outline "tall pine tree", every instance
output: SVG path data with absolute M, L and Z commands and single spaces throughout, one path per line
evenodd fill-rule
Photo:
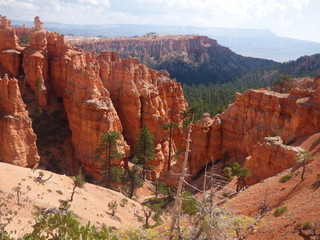
M 131 167 L 133 168 L 128 167 L 125 172 L 125 178 L 129 183 L 128 196 L 131 200 L 134 194 L 135 189 L 143 186 L 143 180 L 139 174 L 139 168 L 136 166 Z
M 102 185 L 108 188 L 112 188 L 112 183 L 119 183 L 120 179 L 121 170 L 120 167 L 116 166 L 112 166 L 111 163 L 112 160 L 118 158 L 122 158 L 122 154 L 118 151 L 118 147 L 120 146 L 119 142 L 120 138 L 120 134 L 116 131 L 110 131 L 106 134 L 102 134 L 100 144 L 97 150 L 96 149 L 97 154 L 97 158 L 102 161 L 101 172 L 102 176 L 101 177 L 101 181 L 100 181 Z
M 172 143 L 172 135 L 174 131 L 174 129 L 178 127 L 179 126 L 178 123 L 174 122 L 170 121 L 172 122 L 168 122 L 170 123 L 164 125 L 163 128 L 165 130 L 169 130 L 169 150 L 168 163 L 167 170 L 170 171 L 171 167 L 171 159 Z
M 153 140 L 154 138 L 150 132 L 147 126 L 143 126 L 143 128 L 141 128 L 140 132 L 135 149 L 135 154 L 134 154 L 138 164 L 142 165 L 143 170 L 142 172 L 142 176 L 143 180 L 145 180 L 146 174 L 146 170 L 151 168 L 146 164 L 150 161 L 154 159 L 155 153 L 154 148 L 154 144 Z

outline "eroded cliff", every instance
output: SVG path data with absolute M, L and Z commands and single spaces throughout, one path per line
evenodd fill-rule
M 192 126 L 192 130 L 191 138 L 193 142 L 191 145 L 191 151 L 189 155 L 189 170 L 193 177 L 210 162 L 215 161 L 224 161 L 224 165 L 237 161 L 249 168 L 250 176 L 247 180 L 247 184 L 253 184 L 278 173 L 297 164 L 295 155 L 304 149 L 297 148 L 299 139 L 318 132 L 320 127 L 319 116 L 319 78 L 304 78 L 302 79 L 295 79 L 290 82 L 290 87 L 287 92 L 281 93 L 273 91 L 269 89 L 249 90 L 242 94 L 237 93 L 235 103 L 230 105 L 227 110 L 211 119 L 208 114 L 204 114 L 203 118 L 197 123 Z M 175 167 L 178 169 L 181 165 L 181 159 Z M 267 138 L 272 136 L 277 136 L 277 138 Z
M 162 163 L 153 170 L 153 177 L 161 172 L 166 164 L 167 151 L 165 147 L 168 137 L 167 132 L 161 127 L 165 124 L 175 120 L 180 126 L 173 136 L 177 143 L 182 141 L 182 113 L 187 107 L 180 84 L 170 78 L 168 73 L 164 71 L 159 72 L 148 68 L 135 59 L 121 59 L 115 52 L 104 52 L 99 55 L 93 52 L 83 51 L 65 43 L 64 36 L 44 30 L 43 24 L 37 16 L 35 20 L 35 26 L 29 34 L 30 44 L 23 47 L 19 46 L 15 31 L 6 18 L 1 17 L 0 42 L 4 41 L 8 45 L 1 45 L 4 51 L 3 55 L 0 59 L 1 73 L 19 77 L 19 85 L 22 91 L 23 98 L 33 120 L 33 126 L 41 141 L 37 141 L 41 157 L 40 163 L 44 167 L 54 166 L 62 172 L 75 173 L 80 166 L 84 169 L 86 174 L 98 179 L 102 163 L 94 159 L 95 152 L 100 143 L 101 135 L 111 130 L 121 132 L 121 146 L 119 150 L 123 153 L 125 158 L 129 156 L 131 151 L 134 147 L 141 127 L 147 125 L 155 137 L 155 145 L 159 145 L 156 161 Z M 9 50 L 15 52 L 19 59 L 15 64 L 7 64 L 6 58 L 11 57 Z M 120 164 L 119 160 L 112 164 Z M 42 142 L 48 143 L 46 147 Z M 23 145 L 29 145 L 25 141 Z
M 8 75 L 4 75 L 4 77 L 0 79 L 0 160 L 4 162 L 26 167 L 33 167 L 38 165 L 39 157 L 36 145 L 36 136 L 32 128 L 32 123 L 21 97 L 17 79 L 13 78 L 9 80 Z

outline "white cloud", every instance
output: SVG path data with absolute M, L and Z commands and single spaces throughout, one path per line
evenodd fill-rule
M 306 6 L 310 3 L 310 0 L 137 0 L 138 3 L 156 5 L 161 4 L 161 6 L 168 8 L 187 9 L 192 10 L 213 11 L 218 14 L 222 13 L 226 14 L 230 14 L 238 16 L 255 16 L 259 18 L 263 17 L 273 12 L 280 12 L 284 13 L 290 8 L 296 9 L 300 12 Z
M 110 3 L 109 0 L 79 0 L 80 3 L 86 4 L 97 5 L 101 5 L 106 7 L 110 7 Z
M 138 0 L 138 3 L 161 3 L 164 1 L 162 0 Z
M 310 1 L 308 0 L 287 0 L 290 5 L 294 8 L 300 11 L 302 10 L 303 6 L 306 6 L 310 4 Z
M 32 0 L 23 1 L 19 0 L 0 0 L 0 6 L 3 6 L 15 8 L 22 8 L 28 10 L 35 9 L 37 8 L 34 4 Z

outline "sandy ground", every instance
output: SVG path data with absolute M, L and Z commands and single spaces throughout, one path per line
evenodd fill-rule
M 58 209 L 60 204 L 59 200 L 65 200 L 70 199 L 73 186 L 73 181 L 70 177 L 53 173 L 43 170 L 33 170 L 3 163 L 0 163 L 0 193 L 1 201 L 6 201 L 10 207 L 5 209 L 1 208 L 0 211 L 18 210 L 18 214 L 6 230 L 16 231 L 16 236 L 19 236 L 26 232 L 31 230 L 31 226 L 35 218 L 33 214 L 35 210 L 34 206 L 38 206 L 47 209 L 54 208 Z M 142 225 L 138 220 L 138 215 L 143 216 L 143 212 L 140 203 L 127 198 L 120 193 L 101 187 L 92 184 L 86 183 L 83 189 L 77 188 L 74 196 L 74 200 L 71 204 L 71 209 L 80 219 L 84 223 L 89 221 L 96 226 L 103 224 L 107 226 L 113 226 L 118 228 L 125 227 L 138 227 Z M 118 202 L 118 206 L 115 216 L 111 216 L 111 212 L 108 207 L 108 203 L 114 200 Z M 52 175 L 50 179 L 42 184 L 33 180 L 38 176 L 40 171 L 44 173 L 43 179 L 47 179 Z M 17 194 L 14 189 L 19 185 L 21 194 L 19 198 L 19 203 L 24 205 L 19 209 Z M 124 207 L 120 206 L 120 203 L 123 198 L 128 200 Z M 13 194 L 12 200 L 8 199 L 8 194 Z

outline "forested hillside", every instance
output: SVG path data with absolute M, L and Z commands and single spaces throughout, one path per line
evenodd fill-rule
M 215 40 L 205 36 L 193 35 L 159 35 L 154 33 L 150 33 L 140 37 L 124 38 L 125 37 L 115 38 L 107 38 L 76 40 L 69 41 L 79 47 L 89 50 L 94 50 L 98 52 L 107 51 L 117 51 L 122 58 L 128 58 L 130 57 L 139 58 L 141 62 L 152 68 L 159 70 L 165 69 L 169 72 L 171 77 L 176 78 L 178 82 L 191 84 L 193 83 L 198 84 L 223 83 L 233 81 L 238 77 L 249 71 L 266 67 L 278 65 L 279 63 L 269 60 L 242 56 L 221 45 Z
M 195 109 L 195 119 L 200 119 L 203 112 L 209 112 L 212 116 L 223 111 L 230 103 L 234 102 L 234 92 L 242 92 L 248 89 L 255 88 L 261 88 L 271 86 L 285 75 L 293 78 L 295 77 L 314 76 L 320 73 L 320 54 L 316 54 L 311 56 L 305 56 L 301 57 L 295 61 L 290 61 L 273 67 L 269 67 L 261 70 L 254 70 L 243 75 L 232 82 L 219 84 L 202 84 L 198 85 L 194 84 L 184 84 L 183 87 L 185 95 L 190 107 Z

